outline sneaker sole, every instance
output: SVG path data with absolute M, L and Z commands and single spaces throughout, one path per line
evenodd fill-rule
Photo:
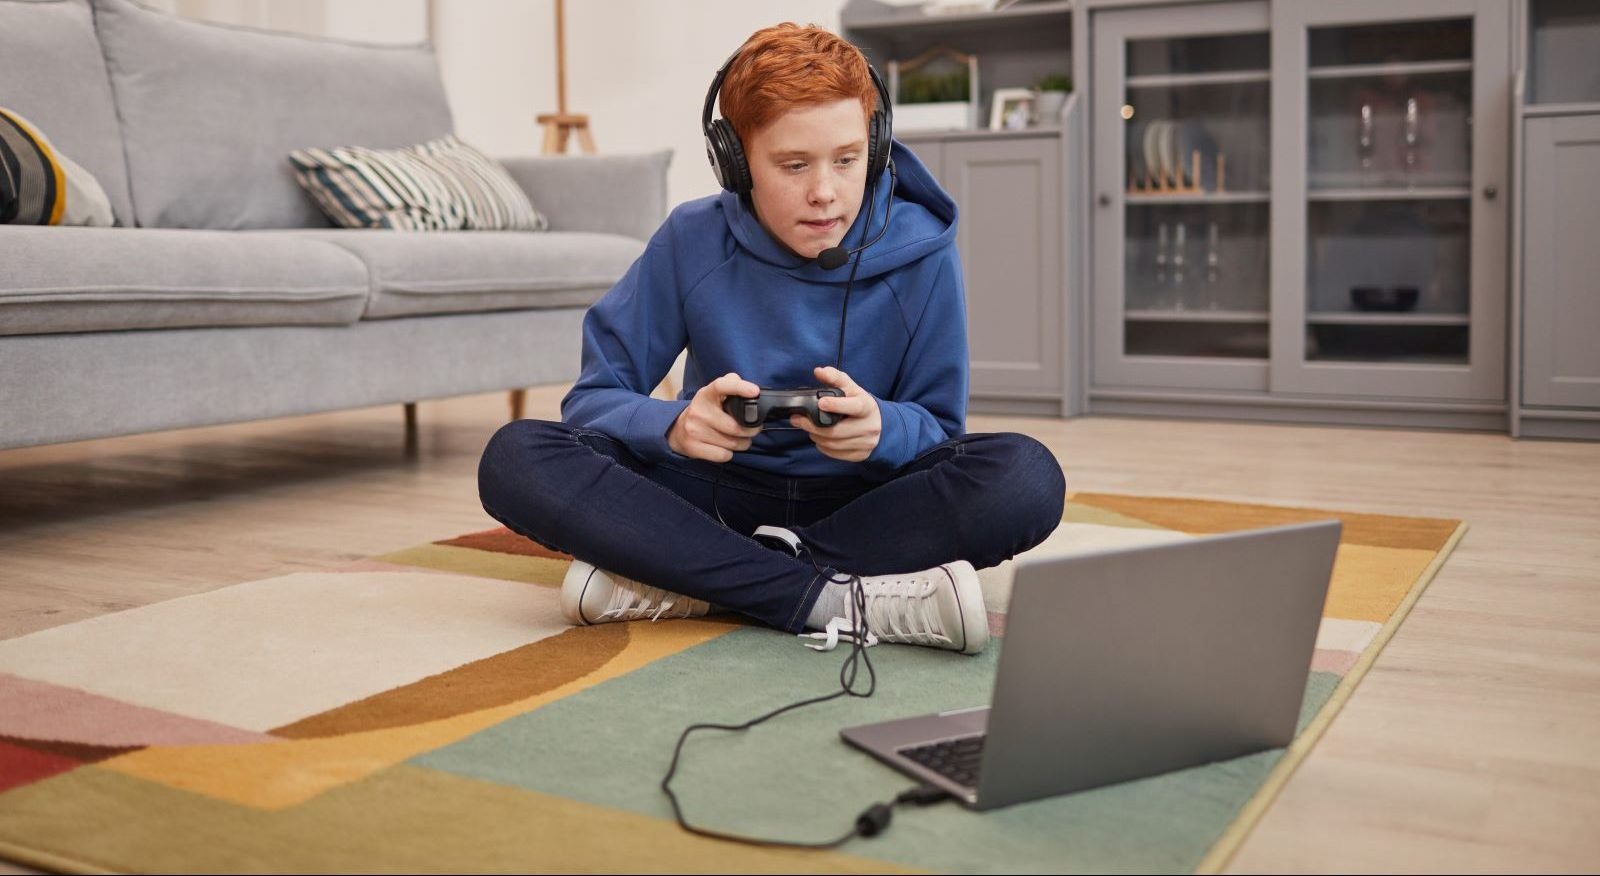
M 975 655 L 983 651 L 989 640 L 987 614 L 984 605 L 981 582 L 974 567 L 965 561 L 941 566 L 951 578 L 962 628 L 963 647 L 958 650 L 961 654 Z
M 582 572 L 576 560 L 563 581 L 561 592 L 561 607 L 564 618 L 573 625 L 593 625 L 593 621 L 587 620 L 582 611 L 582 601 L 598 569 L 590 564 L 587 573 Z M 574 583 L 574 572 L 582 576 L 582 583 Z

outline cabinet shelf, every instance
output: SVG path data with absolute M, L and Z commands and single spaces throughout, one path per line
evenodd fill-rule
M 1470 60 L 1453 61 L 1429 61 L 1311 67 L 1307 74 L 1310 79 L 1363 78 L 1409 75 L 1432 75 L 1471 72 L 1473 64 Z
M 1353 201 L 1434 200 L 1456 200 L 1471 199 L 1471 189 L 1467 187 L 1436 187 L 1401 189 L 1397 188 L 1391 189 L 1374 187 L 1370 188 L 1338 188 L 1312 189 L 1307 194 L 1307 199 L 1312 202 Z
M 1465 314 L 1421 313 L 1330 312 L 1309 313 L 1306 322 L 1313 325 L 1386 326 L 1470 326 L 1470 316 Z
M 1159 309 L 1126 310 L 1124 316 L 1127 322 L 1208 323 L 1263 324 L 1270 322 L 1268 311 L 1191 310 Z
M 1128 76 L 1124 83 L 1128 89 L 1136 89 L 1205 86 L 1258 83 L 1270 83 L 1270 72 L 1263 70 L 1234 71 Z
M 1558 103 L 1528 104 L 1523 111 L 1523 116 L 1530 117 L 1562 116 L 1569 115 L 1600 115 L 1600 102 L 1579 102 L 1575 103 Z
M 1226 204 L 1266 203 L 1270 201 L 1270 193 L 1263 191 L 1240 191 L 1234 192 L 1166 193 L 1125 193 L 1126 204 L 1133 205 Z
M 999 10 L 933 15 L 928 15 L 913 7 L 908 7 L 899 15 L 875 15 L 857 20 L 844 19 L 842 26 L 856 32 L 876 32 L 895 34 L 914 29 L 938 29 L 979 27 L 990 24 L 1007 27 L 1027 24 L 1031 20 L 1070 19 L 1074 4 L 1071 0 L 1046 0 L 1042 2 L 1020 4 Z

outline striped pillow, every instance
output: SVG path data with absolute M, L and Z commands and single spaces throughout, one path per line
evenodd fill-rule
M 452 135 L 430 142 L 400 149 L 378 150 L 360 147 L 298 149 L 289 155 L 298 181 L 325 214 L 341 227 L 407 230 L 548 230 L 548 222 L 499 163 Z
M 111 205 L 103 189 L 90 173 L 55 149 L 44 135 L 16 113 L 0 108 L 0 224 L 112 226 L 114 221 Z

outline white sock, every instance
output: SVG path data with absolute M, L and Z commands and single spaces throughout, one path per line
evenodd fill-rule
M 830 620 L 836 617 L 848 617 L 850 587 L 847 583 L 827 582 L 806 620 L 807 629 L 824 630 Z

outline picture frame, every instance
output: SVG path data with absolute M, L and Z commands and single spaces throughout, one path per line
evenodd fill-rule
M 1031 88 L 997 88 L 991 96 L 991 113 L 989 123 L 990 130 L 1017 130 L 1029 127 L 1032 122 L 1036 94 Z

